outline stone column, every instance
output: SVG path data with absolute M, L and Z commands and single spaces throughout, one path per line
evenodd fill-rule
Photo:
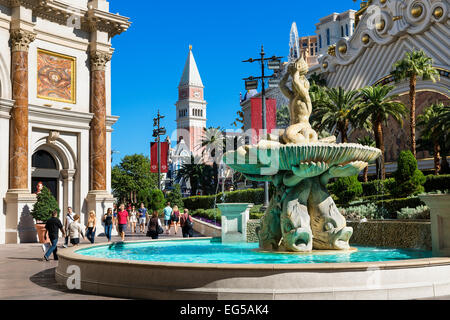
M 29 190 L 28 185 L 28 53 L 29 45 L 35 38 L 35 34 L 31 32 L 23 30 L 13 30 L 11 33 L 11 38 L 12 52 L 11 56 L 12 68 L 12 98 L 15 102 L 11 112 L 10 133 L 10 158 L 9 162 L 10 166 L 10 189 L 19 190 Z
M 97 235 L 102 234 L 104 231 L 101 220 L 108 208 L 112 208 L 115 200 L 113 196 L 107 191 L 107 152 L 106 105 L 106 94 L 105 71 L 107 62 L 110 61 L 112 55 L 109 53 L 95 50 L 90 52 L 91 76 L 91 103 L 90 110 L 93 115 L 90 132 L 90 191 L 87 197 L 88 207 L 88 211 L 94 210 L 97 218 Z
M 36 35 L 32 32 L 20 29 L 15 29 L 11 31 L 10 40 L 11 40 L 12 92 L 12 97 L 14 104 L 11 110 L 10 126 L 9 175 L 9 188 L 5 198 L 7 211 L 6 220 L 6 232 L 5 243 L 32 242 L 36 241 L 36 233 L 33 219 L 29 214 L 37 198 L 29 192 L 28 161 L 28 54 L 29 44 L 35 40 Z
M 91 124 L 90 134 L 91 134 L 90 156 L 91 164 L 91 190 L 100 191 L 107 191 L 106 176 L 106 154 L 107 150 L 106 131 L 106 101 L 105 72 L 106 64 L 111 58 L 111 54 L 97 51 L 93 51 L 91 55 L 91 111 L 94 115 Z

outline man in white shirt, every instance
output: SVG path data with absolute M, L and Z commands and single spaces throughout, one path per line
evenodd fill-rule
M 64 226 L 66 233 L 65 242 L 63 246 L 65 248 L 67 248 L 69 240 L 69 229 L 70 225 L 74 220 L 74 214 L 71 207 L 68 207 L 68 212 L 66 217 Z

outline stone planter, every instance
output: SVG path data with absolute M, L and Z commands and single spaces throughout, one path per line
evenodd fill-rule
M 241 242 L 247 242 L 247 223 L 249 219 L 249 212 L 253 205 L 254 204 L 242 203 L 226 203 L 222 204 L 217 205 L 221 212 L 222 243 Z
M 443 256 L 450 257 L 450 194 L 431 194 L 429 195 L 420 195 L 419 198 L 430 208 L 431 214 L 431 228 L 432 240 L 433 256 Z

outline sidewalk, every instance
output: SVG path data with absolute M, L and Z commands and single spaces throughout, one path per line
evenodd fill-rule
M 33 244 L 0 245 L 0 300 L 11 299 L 16 300 L 121 300 L 116 298 L 92 295 L 69 290 L 64 286 L 58 284 L 55 280 L 55 271 L 58 262 L 53 260 L 52 254 L 49 262 L 43 261 L 43 253 L 41 244 L 35 243 Z M 152 239 L 143 234 L 132 234 L 127 231 L 125 241 L 130 241 Z M 170 235 L 162 234 L 159 239 L 181 238 L 181 228 L 175 236 L 173 227 Z M 107 240 L 105 236 L 95 237 L 95 243 L 106 243 Z M 64 239 L 59 240 L 58 250 L 62 250 Z M 114 236 L 112 241 L 121 241 L 119 236 Z M 88 240 L 82 240 L 82 244 L 87 244 Z

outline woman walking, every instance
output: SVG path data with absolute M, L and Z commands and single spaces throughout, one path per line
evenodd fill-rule
M 111 237 L 113 224 L 113 213 L 112 208 L 108 208 L 107 213 L 104 215 L 103 220 L 105 227 L 105 234 L 109 242 L 111 241 Z
M 96 225 L 96 216 L 95 211 L 90 211 L 89 213 L 89 217 L 86 226 L 87 227 L 86 236 L 91 243 L 92 244 L 94 244 L 95 239 Z
M 80 235 L 85 239 L 84 233 L 83 231 L 83 227 L 80 222 L 80 217 L 77 213 L 74 217 L 74 221 L 70 224 L 69 229 L 70 243 L 74 246 L 78 246 L 80 242 Z
M 152 237 L 152 239 L 158 239 L 159 234 L 158 229 L 161 228 L 162 228 L 161 223 L 158 217 L 158 211 L 156 210 L 154 210 L 149 222 L 148 227 L 148 236 Z
M 125 208 L 124 204 L 121 204 L 119 208 L 119 211 L 117 215 L 118 225 L 118 231 L 121 237 L 122 241 L 126 240 L 125 239 L 125 233 L 127 226 L 129 222 L 129 217 L 128 213 L 125 209 Z
M 118 204 L 114 203 L 113 208 L 113 224 L 116 231 L 118 231 L 118 221 L 117 216 L 118 210 L 117 205 Z
M 134 205 L 133 204 L 131 211 L 129 213 L 130 217 L 131 231 L 132 233 L 136 233 L 137 220 L 137 216 L 138 214 L 136 210 Z
M 180 223 L 182 230 L 183 238 L 192 237 L 193 237 L 193 223 L 192 218 L 189 214 L 189 213 L 188 209 L 184 209 L 184 213 L 180 218 Z
M 179 209 L 177 205 L 174 205 L 173 210 L 171 217 L 172 223 L 173 221 L 175 231 L 175 235 L 176 235 L 178 231 L 178 227 L 180 215 L 180 213 Z

